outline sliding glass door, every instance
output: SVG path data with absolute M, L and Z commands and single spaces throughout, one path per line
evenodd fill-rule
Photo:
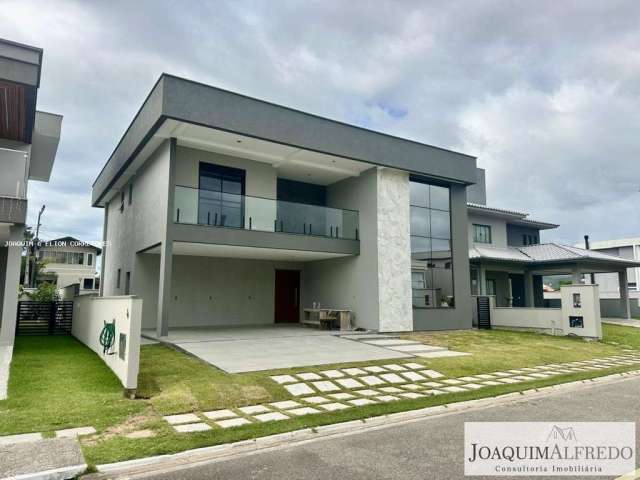
M 232 227 L 244 227 L 245 170 L 205 163 L 200 163 L 199 170 L 199 190 L 198 213 L 198 223 Z

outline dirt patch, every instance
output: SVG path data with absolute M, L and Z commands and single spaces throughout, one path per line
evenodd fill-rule
M 151 414 L 143 414 L 131 417 L 130 417 L 125 421 L 117 425 L 110 427 L 103 432 L 89 437 L 83 442 L 87 445 L 94 445 L 101 441 L 107 440 L 115 437 L 124 436 L 131 438 L 147 438 L 145 437 L 128 437 L 133 433 L 143 431 L 149 431 L 156 435 L 150 430 L 141 428 L 145 426 L 150 422 L 156 420 Z

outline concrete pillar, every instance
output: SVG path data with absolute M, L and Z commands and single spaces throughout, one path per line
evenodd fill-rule
M 534 300 L 534 288 L 533 275 L 531 271 L 527 270 L 524 272 L 525 294 L 525 306 L 531 308 L 535 307 Z
M 107 202 L 104 209 L 103 230 L 103 242 L 102 244 L 100 279 L 99 296 L 103 296 L 104 292 L 104 275 L 106 263 L 107 247 L 107 236 L 108 220 L 109 202 Z
M 173 260 L 173 213 L 176 181 L 175 176 L 177 157 L 177 139 L 172 137 L 170 140 L 169 157 L 169 176 L 167 196 L 167 205 L 164 240 L 161 245 L 159 276 L 158 301 L 156 329 L 157 336 L 167 336 L 169 328 L 169 314 L 170 310 Z
M 572 271 L 572 283 L 575 284 L 582 284 L 583 282 L 583 275 L 581 270 L 579 266 L 578 265 L 574 265 Z
M 486 282 L 486 267 L 482 264 L 480 264 L 478 269 L 479 275 L 479 284 L 478 289 L 479 295 L 486 295 L 487 293 Z
M 618 272 L 618 276 L 620 299 L 620 307 L 622 318 L 627 319 L 631 317 L 630 312 L 630 306 L 628 286 L 627 269 Z
M 16 243 L 15 245 L 7 247 L 5 264 L 6 266 L 5 272 L 4 282 L 2 286 L 3 290 L 2 301 L 2 315 L 0 327 L 0 346 L 11 346 L 14 342 L 17 311 L 18 293 L 20 270 L 22 247 Z M 10 234 L 9 241 L 13 242 L 20 242 L 23 238 L 23 234 L 24 226 L 10 226 Z
M 169 313 L 170 309 L 171 295 L 173 252 L 173 242 L 169 240 L 165 242 L 161 245 L 159 277 L 157 317 L 157 323 L 156 332 L 157 336 L 167 336 L 169 327 Z

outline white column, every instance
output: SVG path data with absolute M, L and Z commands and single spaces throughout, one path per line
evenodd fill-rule
M 579 266 L 575 264 L 572 270 L 572 283 L 575 284 L 582 284 L 583 276 L 582 272 Z
M 486 283 L 486 267 L 481 263 L 479 266 L 479 285 L 478 292 L 479 290 L 479 295 L 485 295 L 487 294 Z
M 620 301 L 622 318 L 626 319 L 630 318 L 630 307 L 628 285 L 627 271 L 626 269 L 618 272 L 618 277 L 620 297 Z
M 158 301 L 156 333 L 158 337 L 167 336 L 169 328 L 169 316 L 170 312 L 173 258 L 173 212 L 175 196 L 175 179 L 177 139 L 172 137 L 170 140 L 169 161 L 169 173 L 167 197 L 167 208 L 165 224 L 164 240 L 161 245 L 158 293 Z
M 7 252 L 3 299 L 2 304 L 2 322 L 0 325 L 0 346 L 13 345 L 14 341 L 17 312 L 18 292 L 20 269 L 22 247 L 19 245 L 7 246 Z M 20 242 L 23 237 L 23 226 L 12 226 L 10 229 L 10 235 L 9 240 L 12 242 Z

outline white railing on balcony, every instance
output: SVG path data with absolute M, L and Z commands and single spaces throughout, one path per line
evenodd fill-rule
M 174 202 L 174 223 L 193 224 L 244 229 L 262 231 L 312 235 L 355 240 L 359 239 L 359 219 L 357 211 L 333 208 L 244 195 L 233 194 L 181 186 L 176 186 Z
M 22 199 L 26 198 L 27 166 L 27 153 L 22 151 L 0 148 L 0 196 L 4 197 L 17 198 Z

